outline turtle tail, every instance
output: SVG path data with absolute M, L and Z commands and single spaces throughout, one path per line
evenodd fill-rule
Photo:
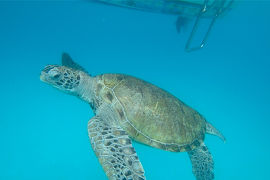
M 217 136 L 225 142 L 226 142 L 226 139 L 220 131 L 218 130 L 212 125 L 208 122 L 206 122 L 206 133 L 211 134 Z

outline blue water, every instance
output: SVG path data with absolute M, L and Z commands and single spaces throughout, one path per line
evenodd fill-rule
M 93 115 L 89 105 L 76 98 L 63 93 L 39 81 L 39 73 L 46 64 L 59 64 L 62 52 L 68 52 L 77 62 L 94 75 L 105 73 L 126 73 L 147 80 L 167 90 L 201 113 L 226 136 L 227 140 L 225 144 L 216 137 L 207 135 L 205 142 L 214 157 L 215 165 L 215 175 L 217 180 L 240 179 L 270 179 L 270 139 L 270 22 L 270 2 L 264 1 L 238 2 L 227 15 L 217 21 L 209 38 L 207 46 L 202 50 L 189 53 L 183 51 L 190 28 L 184 33 L 178 35 L 174 25 L 177 18 L 173 16 L 143 12 L 92 3 L 54 1 L 48 2 L 6 2 L 0 1 L 0 58 L 1 66 L 0 75 L 1 79 L 0 100 L 0 180 L 87 180 L 91 179 L 106 180 L 106 177 L 90 145 L 87 132 L 87 122 Z M 186 153 L 172 153 L 133 143 L 144 167 L 148 180 L 180 179 L 190 180 L 195 179 L 191 171 L 191 163 Z

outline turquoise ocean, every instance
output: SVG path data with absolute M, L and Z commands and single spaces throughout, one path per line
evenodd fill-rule
M 178 34 L 175 27 L 176 16 L 145 12 L 77 0 L 65 1 L 58 1 L 0 1 L 0 76 L 1 80 L 0 101 L 0 180 L 103 180 L 107 179 L 91 147 L 87 132 L 87 122 L 94 115 L 89 105 L 77 98 L 63 93 L 44 83 L 39 80 L 40 71 L 48 64 L 60 64 L 62 52 L 66 52 L 92 75 L 107 73 L 124 73 L 146 80 L 168 91 L 202 114 L 225 135 L 227 142 L 223 143 L 219 138 L 207 134 L 205 142 L 213 156 L 215 164 L 215 176 L 217 180 L 237 180 L 270 179 L 270 20 L 270 1 L 237 1 L 229 12 L 223 17 L 217 20 L 209 37 L 206 47 L 201 50 L 187 53 L 184 49 L 192 24 L 188 24 L 182 33 Z M 172 153 L 153 148 L 134 142 L 133 144 L 142 163 L 148 180 L 195 180 L 187 153 Z

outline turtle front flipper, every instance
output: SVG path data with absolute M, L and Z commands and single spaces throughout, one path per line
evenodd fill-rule
M 208 150 L 208 149 L 204 144 L 200 144 L 202 145 L 193 150 L 188 152 L 190 159 L 192 163 L 192 169 L 193 173 L 196 177 L 197 180 L 213 180 L 214 178 L 214 173 L 213 171 L 214 167 L 214 163 L 212 157 L 212 156 Z
M 145 180 L 144 172 L 143 168 L 133 147 L 132 148 L 131 140 L 128 136 L 126 132 L 120 127 L 116 125 L 112 125 L 108 123 L 109 121 L 102 118 L 98 116 L 93 117 L 88 123 L 88 132 L 92 147 L 102 166 L 109 180 L 127 180 L 131 179 L 136 180 Z

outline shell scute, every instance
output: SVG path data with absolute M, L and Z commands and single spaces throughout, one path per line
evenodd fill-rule
M 193 109 L 169 93 L 147 82 L 130 76 L 118 74 L 104 74 L 102 77 L 105 88 L 102 91 L 101 95 L 103 100 L 111 104 L 119 120 L 119 123 L 126 132 L 135 140 L 148 145 L 162 149 L 175 152 L 182 151 L 189 151 L 199 146 L 204 139 L 205 129 L 205 119 Z

